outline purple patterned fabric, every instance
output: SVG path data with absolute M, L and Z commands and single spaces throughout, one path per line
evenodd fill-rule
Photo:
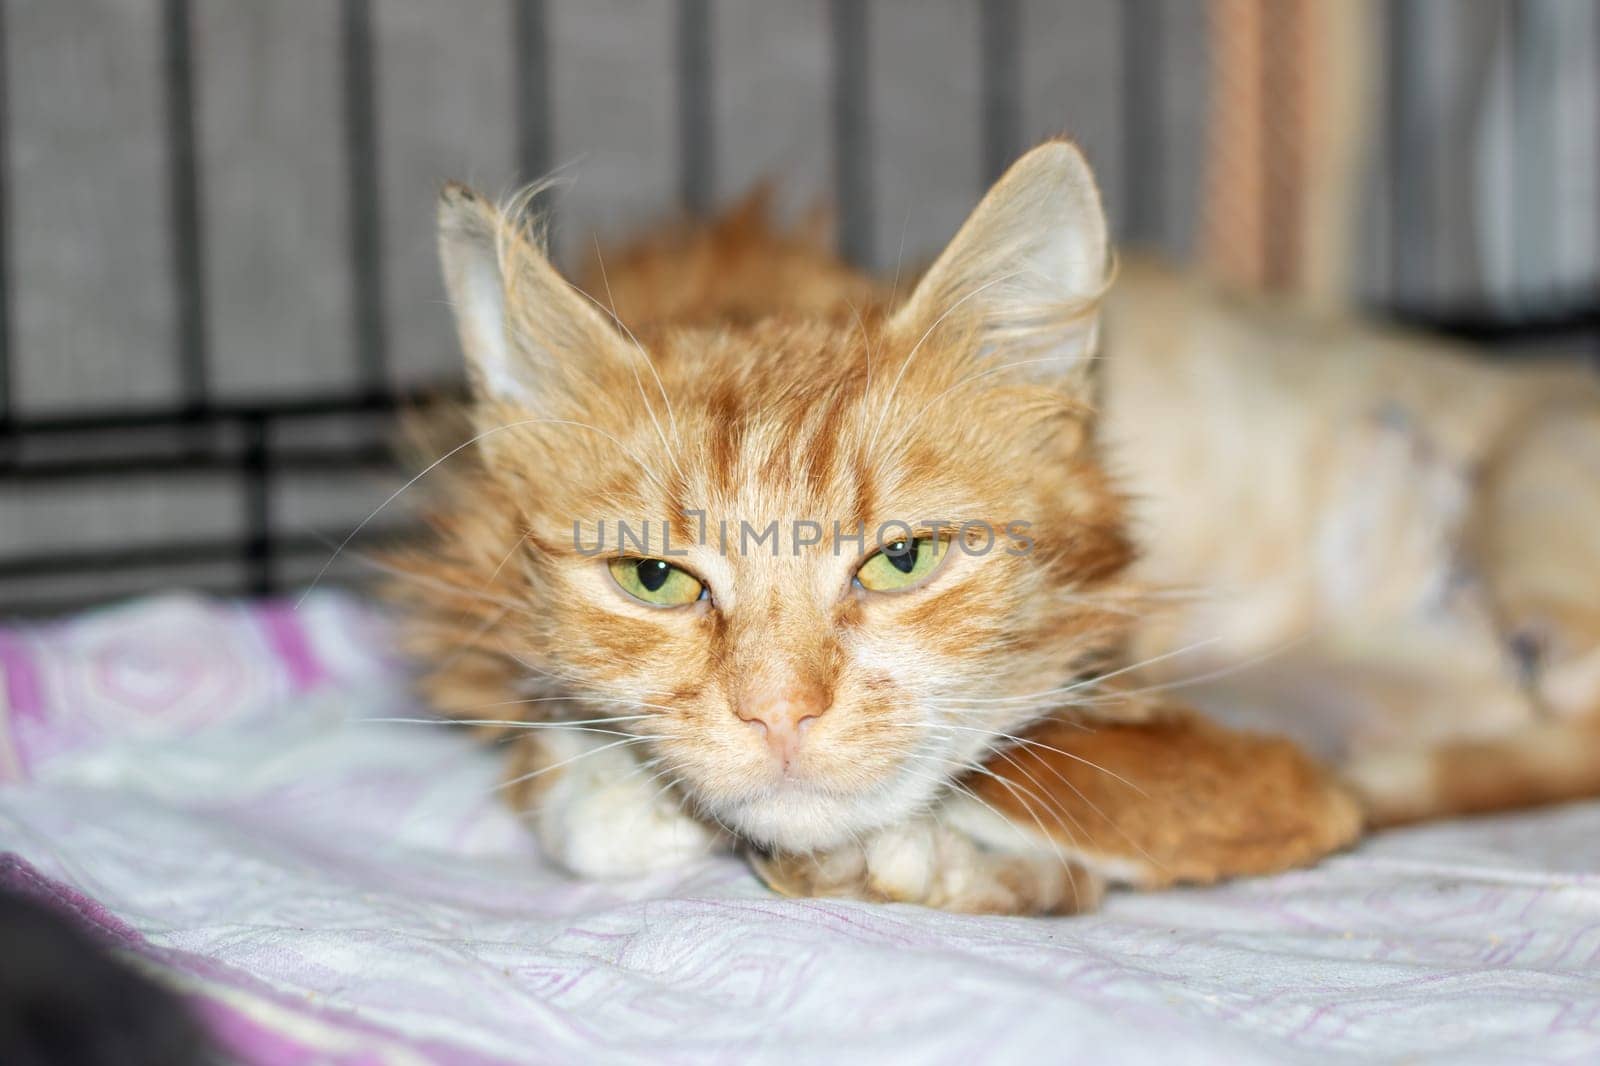
M 1222 1063 L 1600 1061 L 1600 804 L 1387 834 L 1315 870 L 1210 889 L 1115 897 L 1100 916 L 1042 920 L 957 917 L 912 908 L 772 899 L 735 859 L 712 857 L 682 872 L 621 884 L 573 883 L 549 868 L 495 794 L 496 757 L 453 729 L 373 721 L 415 715 L 379 618 L 348 598 L 317 594 L 303 604 L 232 605 L 169 597 L 52 624 L 0 630 L 0 884 L 50 898 L 182 990 L 238 1062 L 367 1064 L 564 1062 L 1031 1061 Z
M 291 603 L 273 601 L 249 607 L 182 597 L 170 597 L 112 608 L 76 619 L 29 628 L 0 628 L 0 691 L 6 713 L 0 717 L 0 780 L 25 778 L 50 761 L 128 737 L 162 737 L 174 740 L 216 727 L 236 725 L 322 687 L 358 684 L 393 674 L 396 666 L 384 658 L 385 640 L 376 616 L 341 596 L 310 597 L 297 611 Z

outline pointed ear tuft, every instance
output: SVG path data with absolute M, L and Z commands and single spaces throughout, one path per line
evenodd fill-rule
M 492 206 L 466 186 L 451 181 L 442 190 L 438 205 L 438 236 L 444 280 L 455 314 L 459 337 L 477 386 L 490 393 L 503 395 L 516 390 L 505 327 L 505 302 L 498 249 L 500 219 Z
M 1021 364 L 1017 372 L 1033 379 L 1056 382 L 1078 391 L 1085 387 L 1096 343 L 1098 301 L 1108 286 L 1111 272 L 1108 232 L 1098 190 L 1087 163 L 1075 145 L 1052 140 L 1023 155 L 992 187 L 895 316 L 894 327 L 913 333 L 912 341 L 949 320 L 976 331 L 983 353 L 999 361 Z
M 525 226 L 464 185 L 452 182 L 443 187 L 438 204 L 438 232 L 442 269 L 473 384 L 480 397 L 529 404 L 558 392 L 578 389 L 586 372 L 616 355 L 621 340 L 595 307 L 558 274 Z

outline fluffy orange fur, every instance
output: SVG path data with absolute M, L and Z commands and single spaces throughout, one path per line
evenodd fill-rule
M 432 510 L 433 538 L 397 556 L 410 645 L 426 668 L 422 686 L 438 709 L 499 734 L 512 746 L 509 794 L 557 859 L 580 874 L 628 875 L 731 842 L 750 848 L 768 882 L 785 892 L 905 900 L 962 910 L 1065 911 L 1091 906 L 1106 880 L 1147 886 L 1283 869 L 1349 843 L 1360 827 L 1356 805 L 1331 777 L 1291 744 L 1224 730 L 1122 685 L 1130 640 L 1170 644 L 1185 622 L 1151 626 L 1147 589 L 1176 550 L 1135 568 L 1137 528 L 1104 449 L 1130 428 L 1099 413 L 1098 318 L 1111 263 L 1097 191 L 1079 153 L 1062 142 L 1034 150 L 1007 173 L 905 300 L 845 266 L 808 237 L 772 230 L 757 202 L 709 227 L 666 230 L 599 263 L 573 288 L 550 265 L 520 216 L 453 185 L 441 200 L 441 251 L 474 386 L 473 443 L 449 461 L 457 473 Z M 961 530 L 931 576 L 903 592 L 869 592 L 855 576 L 886 521 L 934 539 L 964 522 L 1024 530 L 1028 549 L 983 551 Z M 606 566 L 616 556 L 663 558 L 704 586 L 703 598 L 670 609 L 647 605 L 621 588 Z M 654 532 L 656 546 L 616 544 L 617 522 Z M 740 532 L 774 524 L 778 539 L 750 545 Z M 800 524 L 825 531 L 820 543 L 800 543 Z M 1169 434 L 1181 423 L 1182 407 L 1159 416 Z M 865 542 L 833 537 L 864 526 Z
M 425 578 L 413 632 L 419 649 L 438 666 L 426 684 L 439 707 L 467 717 L 517 696 L 552 702 L 531 709 L 550 719 L 568 699 L 588 718 L 617 705 L 657 712 L 629 724 L 698 812 L 761 844 L 789 850 L 820 849 L 905 818 L 935 801 L 946 779 L 984 750 L 988 734 L 930 733 L 923 708 L 931 700 L 1007 699 L 1068 684 L 1112 650 L 1126 616 L 1117 578 L 1130 558 L 1118 500 L 1095 462 L 1080 372 L 1066 385 L 992 371 L 979 318 L 943 317 L 944 303 L 886 317 L 876 288 L 845 269 L 817 267 L 800 310 L 784 304 L 785 238 L 771 240 L 780 275 L 767 285 L 731 287 L 739 312 L 726 322 L 711 314 L 728 249 L 754 264 L 766 250 L 745 219 L 623 258 L 610 287 L 628 313 L 626 329 L 557 278 L 537 248 L 488 204 L 458 187 L 446 193 L 447 226 L 479 227 L 505 280 L 504 332 L 518 344 L 509 385 L 492 386 L 480 335 L 463 331 L 480 382 L 474 467 L 435 516 L 438 538 L 401 562 Z M 719 530 L 764 529 L 775 520 L 786 543 L 797 521 L 875 531 L 884 523 L 1030 523 L 1038 541 L 1030 554 L 952 552 L 938 579 L 914 595 L 870 597 L 851 585 L 864 548 L 851 542 L 720 551 Z M 670 532 L 693 555 L 685 564 L 714 591 L 712 600 L 670 612 L 633 603 L 577 545 L 618 522 Z M 790 775 L 774 777 L 765 748 L 730 710 L 752 690 L 815 688 L 824 706 Z M 685 262 L 704 288 L 651 284 L 666 262 Z M 1037 715 L 1010 711 L 988 725 L 1009 732 Z M 835 296 L 828 314 L 814 313 L 824 287 Z M 702 514 L 712 544 L 696 544 Z

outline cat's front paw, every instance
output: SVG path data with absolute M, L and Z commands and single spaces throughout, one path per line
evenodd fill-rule
M 631 878 L 682 866 L 713 853 L 724 842 L 720 834 L 682 813 L 664 799 L 646 795 L 622 782 L 563 796 L 555 788 L 535 819 L 537 834 L 547 855 L 569 872 L 590 879 L 615 880 Z
M 687 814 L 677 794 L 657 783 L 630 754 L 607 748 L 583 735 L 552 732 L 523 744 L 512 762 L 510 784 L 517 787 L 507 797 L 532 826 L 547 856 L 567 871 L 581 877 L 606 880 L 627 879 L 682 866 L 728 846 L 728 836 Z
M 1097 875 L 1052 853 L 1013 853 L 986 848 L 965 834 L 931 818 L 923 818 L 873 834 L 863 842 L 816 854 L 753 854 L 752 863 L 771 889 L 791 897 L 827 897 L 910 903 L 962 913 L 1011 914 L 1078 913 L 1096 908 L 1105 884 Z

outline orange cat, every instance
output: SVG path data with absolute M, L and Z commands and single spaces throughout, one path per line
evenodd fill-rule
M 1142 556 L 1131 575 L 1152 587 L 1186 590 L 1143 619 L 1131 651 L 1136 660 L 1160 657 L 1145 678 L 1218 677 L 1217 682 L 1185 693 L 1235 720 L 1263 724 L 1345 765 L 1373 820 L 1388 822 L 1471 809 L 1487 809 L 1600 791 L 1600 380 L 1577 368 L 1488 361 L 1459 345 L 1221 292 L 1190 279 L 1137 263 L 1125 271 L 1107 308 L 1109 343 L 1102 394 L 1102 435 L 1121 485 L 1137 500 L 1129 519 Z
M 1129 644 L 1184 630 L 1149 580 L 1192 556 L 1158 548 L 1140 565 L 1113 443 L 1147 416 L 1102 425 L 1098 326 L 1112 261 L 1097 190 L 1077 150 L 1054 142 L 1030 152 L 1004 176 L 903 303 L 800 238 L 770 233 L 751 210 L 710 229 L 666 233 L 623 254 L 579 291 L 560 278 L 520 222 L 458 186 L 445 190 L 440 213 L 444 267 L 476 393 L 469 465 L 433 511 L 433 541 L 402 555 L 412 646 L 430 669 L 423 683 L 438 707 L 465 720 L 487 720 L 514 745 L 509 792 L 552 856 L 578 874 L 618 877 L 672 864 L 719 846 L 742 845 L 779 890 L 912 901 L 964 911 L 1066 911 L 1091 906 L 1107 881 L 1148 886 L 1275 870 L 1314 859 L 1355 837 L 1361 817 L 1351 796 L 1289 742 L 1224 730 L 1145 692 L 1126 667 Z M 1195 397 L 1157 416 L 1179 447 L 1153 469 L 1204 478 L 1182 443 L 1183 421 L 1206 402 Z M 1251 521 L 1221 496 L 1204 504 L 1213 529 Z

